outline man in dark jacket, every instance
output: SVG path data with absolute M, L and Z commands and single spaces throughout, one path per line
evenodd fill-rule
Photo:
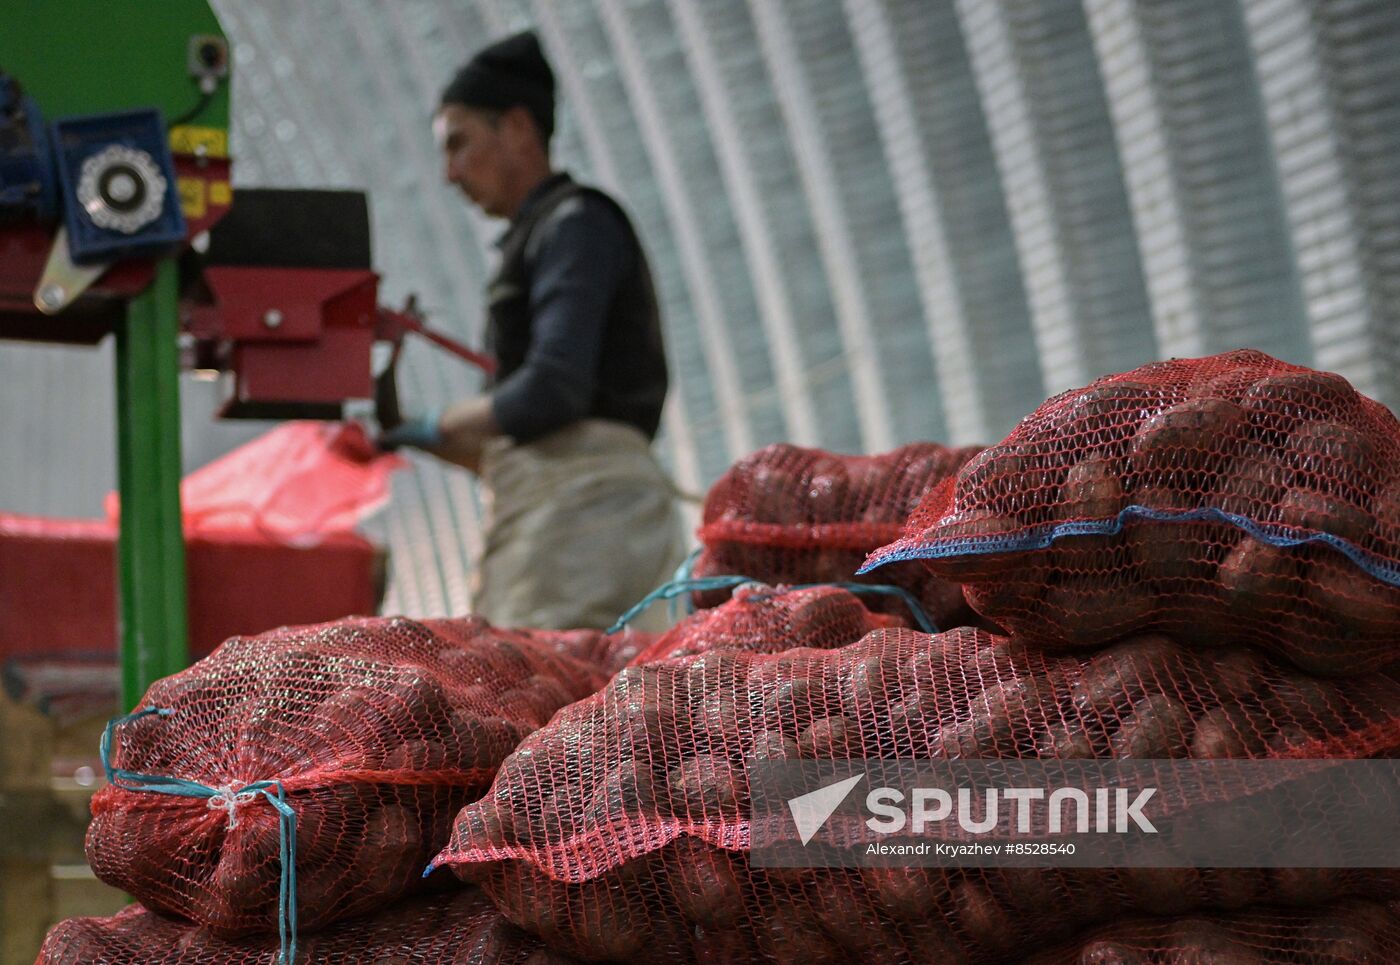
M 489 216 L 510 220 L 497 244 L 501 263 L 488 287 L 488 348 L 499 364 L 484 393 L 389 429 L 385 445 L 415 445 L 480 474 L 490 506 L 484 552 L 478 568 L 472 609 L 498 624 L 565 627 L 604 626 L 675 568 L 682 546 L 672 487 L 650 453 L 667 391 L 667 369 L 656 297 L 644 252 L 629 220 L 615 200 L 552 169 L 549 146 L 554 116 L 554 77 L 533 33 L 520 33 L 485 48 L 459 70 L 443 92 L 432 128 L 445 163 L 445 177 Z

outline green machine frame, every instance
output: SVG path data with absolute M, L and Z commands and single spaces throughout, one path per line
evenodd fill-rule
M 118 558 L 120 599 L 122 701 L 132 708 L 151 682 L 188 665 L 186 575 L 179 489 L 181 477 L 177 280 L 176 261 L 167 258 L 158 264 L 153 284 L 130 302 L 116 333 L 116 405 L 118 480 L 121 504 Z M 0 7 L 0 65 L 23 85 L 48 119 L 153 107 L 169 122 L 198 108 L 198 117 L 190 123 L 227 141 L 230 96 L 227 77 L 205 96 L 189 70 L 191 37 L 224 36 L 217 19 L 205 0 L 9 0 Z M 65 323 L 62 312 L 47 321 L 60 330 Z

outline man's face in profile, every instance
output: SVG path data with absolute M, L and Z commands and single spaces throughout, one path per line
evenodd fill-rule
M 459 187 L 469 200 L 489 216 L 500 218 L 510 217 L 508 188 L 511 157 L 497 117 L 490 113 L 450 102 L 439 109 L 433 121 L 434 138 L 443 159 L 445 181 Z

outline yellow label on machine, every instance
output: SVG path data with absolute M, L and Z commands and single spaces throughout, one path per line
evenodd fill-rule
M 228 158 L 228 133 L 226 129 L 182 125 L 171 129 L 169 133 L 170 146 L 173 154 L 201 155 L 213 158 Z
M 209 182 L 208 192 L 209 204 L 216 207 L 230 205 L 232 201 L 231 184 L 227 181 Z
M 177 188 L 182 212 L 186 218 L 201 218 L 207 211 L 205 181 L 199 178 L 177 178 Z

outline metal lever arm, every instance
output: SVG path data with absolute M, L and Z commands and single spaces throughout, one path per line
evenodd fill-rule
M 495 372 L 497 363 L 491 356 L 473 350 L 448 336 L 427 327 L 416 307 L 415 298 L 411 295 L 403 311 L 379 308 L 377 334 L 380 339 L 395 343 L 396 350 L 405 333 L 412 332 L 430 341 L 449 352 L 474 365 L 489 375 Z

